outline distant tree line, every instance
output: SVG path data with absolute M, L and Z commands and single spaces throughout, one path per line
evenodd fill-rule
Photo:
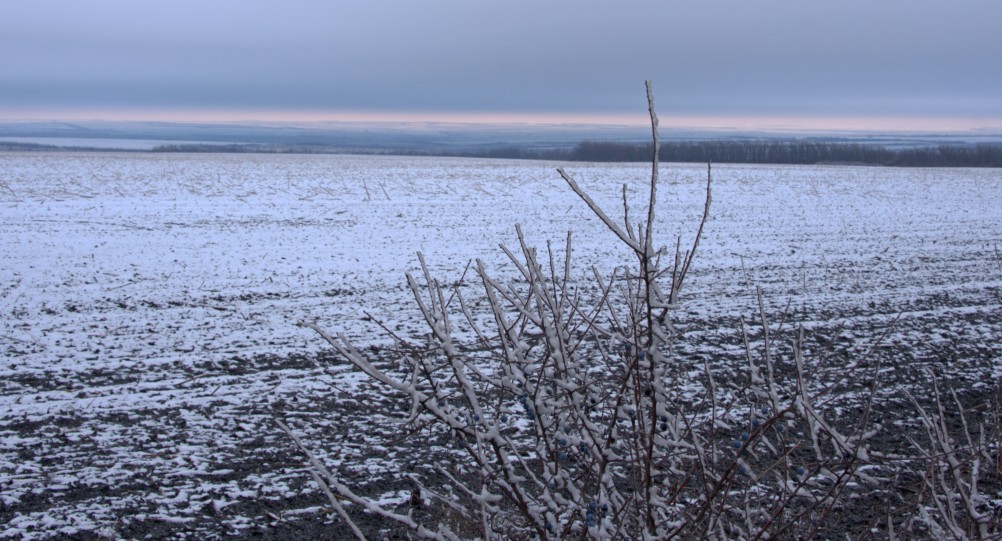
M 103 152 L 134 152 L 134 150 L 116 149 L 97 147 L 89 147 L 85 145 L 63 146 L 35 143 L 4 141 L 0 141 L 0 151 L 17 152 L 45 152 L 68 151 Z
M 893 149 L 874 144 L 816 141 L 679 141 L 662 143 L 660 151 L 661 160 L 667 162 L 697 162 L 767 164 L 851 164 L 897 166 L 950 167 L 1002 167 L 1002 144 L 946 145 Z M 652 154 L 652 146 L 626 143 L 587 141 L 579 144 L 572 149 L 567 159 L 582 161 L 649 161 Z
M 913 148 L 903 149 L 896 152 L 896 160 L 888 165 L 935 167 L 946 166 L 975 167 L 1002 167 L 1002 144 L 981 143 L 969 146 L 947 145 L 925 148 Z
M 661 161 L 682 162 L 746 163 L 759 164 L 808 164 L 831 163 L 885 164 L 892 162 L 895 156 L 893 151 L 881 146 L 852 143 L 835 143 L 819 141 L 741 141 L 711 140 L 707 141 L 684 141 L 662 143 L 660 151 Z M 574 149 L 573 158 L 577 160 L 600 161 L 648 161 L 652 154 L 650 145 L 609 144 L 600 142 L 583 142 Z
M 10 142 L 2 141 L 0 144 L 0 151 L 34 151 L 55 150 L 57 147 L 50 145 L 44 145 L 33 143 Z
M 1002 167 L 1002 143 L 959 144 L 890 148 L 881 144 L 817 140 L 705 140 L 701 141 L 671 141 L 662 143 L 660 151 L 661 162 L 777 164 L 840 164 L 912 167 Z M 467 157 L 536 160 L 608 162 L 646 162 L 652 158 L 651 144 L 605 141 L 585 141 L 572 146 L 490 145 L 458 147 L 393 148 L 387 147 L 338 147 L 325 145 L 260 144 L 256 143 L 224 144 L 182 143 L 156 146 L 152 151 L 166 153 L 277 153 L 300 154 L 362 154 Z M 42 144 L 0 141 L 0 151 L 61 151 L 74 150 L 120 152 L 124 150 L 104 148 L 62 147 Z
M 883 145 L 819 140 L 707 140 L 703 141 L 673 141 L 662 143 L 660 151 L 661 162 L 776 164 L 840 164 L 915 167 L 1002 167 L 1002 144 L 990 143 L 925 146 L 894 149 Z M 340 153 L 404 155 L 571 161 L 614 162 L 642 162 L 651 160 L 652 148 L 650 144 L 602 141 L 585 141 L 570 147 L 541 147 L 510 145 L 451 148 L 424 148 L 414 149 L 329 147 L 324 145 L 210 144 L 172 144 L 155 147 L 153 152 L 305 153 Z
M 662 162 L 777 164 L 836 164 L 914 167 L 1002 167 L 1002 144 L 984 143 L 969 145 L 957 144 L 894 149 L 878 144 L 820 141 L 707 140 L 703 141 L 675 141 L 662 143 L 659 155 Z M 403 152 L 409 155 L 429 155 L 510 159 L 532 159 L 604 162 L 645 162 L 652 158 L 651 144 L 601 141 L 585 141 L 569 148 L 540 148 L 509 146 L 444 150 L 418 150 Z

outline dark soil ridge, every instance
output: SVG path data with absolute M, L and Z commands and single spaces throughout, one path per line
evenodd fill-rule
M 392 420 L 404 417 L 407 402 L 366 381 L 357 382 L 351 368 L 318 341 L 318 351 L 291 355 L 235 356 L 224 362 L 194 362 L 184 366 L 186 381 L 163 381 L 126 408 L 101 404 L 151 378 L 146 374 L 83 372 L 76 388 L 94 405 L 36 415 L 0 415 L 0 441 L 13 441 L 0 449 L 16 471 L 2 471 L 0 493 L 20 495 L 0 500 L 0 523 L 15 526 L 19 517 L 50 514 L 64 518 L 82 513 L 87 517 L 76 531 L 28 531 L 32 538 L 100 539 L 108 537 L 163 539 L 309 539 L 350 538 L 350 533 L 311 480 L 303 455 L 274 422 L 284 419 L 343 481 L 371 498 L 397 492 L 405 497 L 397 509 L 433 524 L 438 508 L 412 507 L 405 496 L 415 488 L 409 477 L 417 474 L 429 487 L 444 484 L 435 467 L 449 465 L 456 455 L 442 435 L 423 433 L 410 436 Z M 994 376 L 1001 369 L 997 346 L 961 333 L 942 333 L 944 328 L 1000 329 L 998 306 L 946 322 L 943 316 L 899 318 L 888 333 L 888 317 L 880 325 L 842 312 L 843 325 L 817 327 L 806 332 L 805 348 L 812 362 L 838 367 L 869 352 L 871 359 L 861 370 L 872 375 L 883 367 L 873 418 L 885 427 L 871 447 L 906 452 L 910 446 L 906 436 L 923 439 L 917 417 L 904 392 L 909 391 L 926 407 L 931 406 L 930 376 L 937 378 L 953 431 L 962 428 L 948 393 L 955 390 L 971 427 L 987 422 L 998 434 L 1002 386 Z M 736 316 L 691 323 L 675 345 L 674 359 L 682 365 L 698 366 L 707 361 L 720 378 L 740 381 L 747 372 Z M 916 478 L 902 474 L 881 496 L 855 501 L 831 518 L 824 535 L 872 527 L 880 533 L 887 508 L 915 495 Z M 373 539 L 405 538 L 400 528 L 349 507 L 352 516 Z M 793 325 L 788 323 L 774 334 L 778 373 L 789 372 Z M 863 376 L 846 385 L 844 403 L 838 404 L 849 417 L 861 407 L 855 393 L 873 381 Z M 1002 501 L 1001 472 L 986 471 L 980 489 Z M 18 383 L 37 393 L 59 389 L 47 380 L 26 378 Z M 372 350 L 386 369 L 397 369 L 390 350 Z M 760 340 L 761 328 L 746 316 L 747 330 L 755 348 Z M 913 342 L 908 337 L 942 335 L 941 339 Z M 89 385 L 111 386 L 94 390 Z

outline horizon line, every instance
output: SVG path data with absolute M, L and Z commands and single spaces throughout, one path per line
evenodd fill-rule
M 598 126 L 643 128 L 651 126 L 648 113 L 588 112 L 498 112 L 354 110 L 207 109 L 80 109 L 0 110 L 0 122 L 149 122 L 207 124 L 257 124 L 264 125 L 287 124 L 442 124 L 462 126 L 525 126 L 548 127 Z M 658 114 L 660 128 L 708 131 L 784 131 L 877 133 L 886 132 L 931 133 L 971 133 L 1002 132 L 1002 117 L 950 116 L 940 115 L 918 116 L 873 115 L 709 114 Z

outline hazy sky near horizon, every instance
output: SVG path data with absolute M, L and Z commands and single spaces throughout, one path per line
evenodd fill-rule
M 860 123 L 885 121 L 1002 126 L 1002 2 L 993 0 L 847 0 L 823 2 L 796 0 L 621 1 L 565 0 L 487 2 L 474 0 L 149 0 L 36 0 L 6 3 L 0 25 L 0 118 L 299 119 L 373 118 L 510 119 L 594 119 L 644 121 L 643 80 L 653 79 L 660 116 L 752 123 L 801 118 Z

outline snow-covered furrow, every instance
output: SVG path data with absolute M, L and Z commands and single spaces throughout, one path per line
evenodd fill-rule
M 451 451 L 444 441 L 416 450 L 394 421 L 408 407 L 341 365 L 314 333 L 295 326 L 301 320 L 313 321 L 376 349 L 390 341 L 371 318 L 418 342 L 423 332 L 403 274 L 420 272 L 415 252 L 423 252 L 432 274 L 447 284 L 459 281 L 469 261 L 479 258 L 501 279 L 516 278 L 497 245 L 517 246 L 514 224 L 520 223 L 530 243 L 544 250 L 548 239 L 561 258 L 568 229 L 573 231 L 573 263 L 584 283 L 593 264 L 604 274 L 632 260 L 554 172 L 560 164 L 614 217 L 623 211 L 623 184 L 633 216 L 643 207 L 648 166 L 388 157 L 73 153 L 0 153 L 0 242 L 5 258 L 0 267 L 0 519 L 0 538 L 52 538 L 82 533 L 119 537 L 167 536 L 197 539 L 280 530 L 289 521 L 330 522 L 300 454 L 274 422 L 286 419 L 325 462 L 373 497 L 399 498 L 411 488 L 404 476 L 417 470 L 430 474 L 431 456 Z M 808 354 L 846 360 L 868 355 L 896 375 L 886 394 L 924 382 L 929 372 L 961 387 L 993 386 L 1002 375 L 1002 259 L 1002 170 L 715 165 L 711 216 L 677 318 L 683 333 L 675 347 L 678 361 L 737 374 L 744 359 L 738 318 L 757 323 L 756 285 L 762 288 L 767 312 L 777 331 L 801 324 L 809 331 Z M 687 247 L 702 210 L 706 165 L 664 166 L 658 209 L 660 243 Z M 474 298 L 477 283 L 469 273 L 464 295 Z

